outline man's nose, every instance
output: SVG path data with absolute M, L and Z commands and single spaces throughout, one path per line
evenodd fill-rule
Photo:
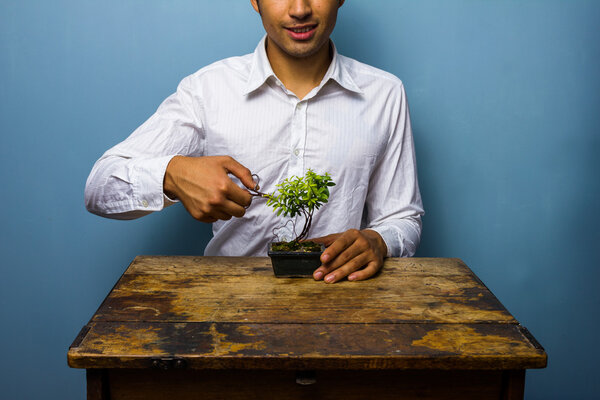
M 304 19 L 312 14 L 311 0 L 290 0 L 289 14 L 292 18 L 297 19 Z

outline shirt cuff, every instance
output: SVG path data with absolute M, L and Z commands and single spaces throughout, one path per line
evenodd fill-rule
M 144 211 L 158 211 L 179 201 L 175 199 L 172 199 L 165 195 L 163 186 L 165 171 L 171 159 L 177 155 L 170 155 L 157 158 L 136 160 L 135 164 L 131 166 L 130 176 L 132 177 L 133 189 L 133 201 L 137 209 Z

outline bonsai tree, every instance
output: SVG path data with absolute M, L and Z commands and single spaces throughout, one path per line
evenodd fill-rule
M 312 169 L 308 169 L 304 177 L 293 176 L 276 185 L 277 189 L 276 193 L 268 194 L 262 193 L 258 191 L 258 186 L 251 194 L 263 197 L 267 199 L 267 205 L 272 207 L 278 216 L 282 215 L 285 217 L 293 218 L 301 214 L 304 218 L 304 224 L 300 235 L 296 233 L 294 223 L 294 234 L 298 235 L 289 243 L 299 247 L 299 242 L 306 238 L 310 229 L 314 212 L 324 204 L 328 202 L 330 192 L 328 188 L 335 185 L 328 173 L 321 175 L 315 173 Z

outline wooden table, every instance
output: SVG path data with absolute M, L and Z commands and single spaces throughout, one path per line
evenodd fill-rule
M 344 281 L 331 285 L 309 279 L 284 279 L 274 278 L 269 258 L 225 257 L 171 257 L 139 256 L 131 264 L 68 350 L 68 362 L 71 367 L 87 369 L 88 399 L 459 399 L 522 399 L 526 369 L 546 367 L 546 352 L 533 337 L 503 306 L 468 267 L 460 259 L 390 258 L 377 277 L 361 282 Z

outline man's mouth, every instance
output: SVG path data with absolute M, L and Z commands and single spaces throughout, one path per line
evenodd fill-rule
M 304 33 L 309 31 L 313 29 L 315 27 L 313 26 L 306 26 L 308 27 L 296 28 L 291 28 L 289 29 L 296 33 Z
M 316 30 L 316 25 L 302 25 L 304 26 L 290 27 L 286 28 L 291 38 L 297 40 L 307 40 L 311 38 L 314 34 Z

